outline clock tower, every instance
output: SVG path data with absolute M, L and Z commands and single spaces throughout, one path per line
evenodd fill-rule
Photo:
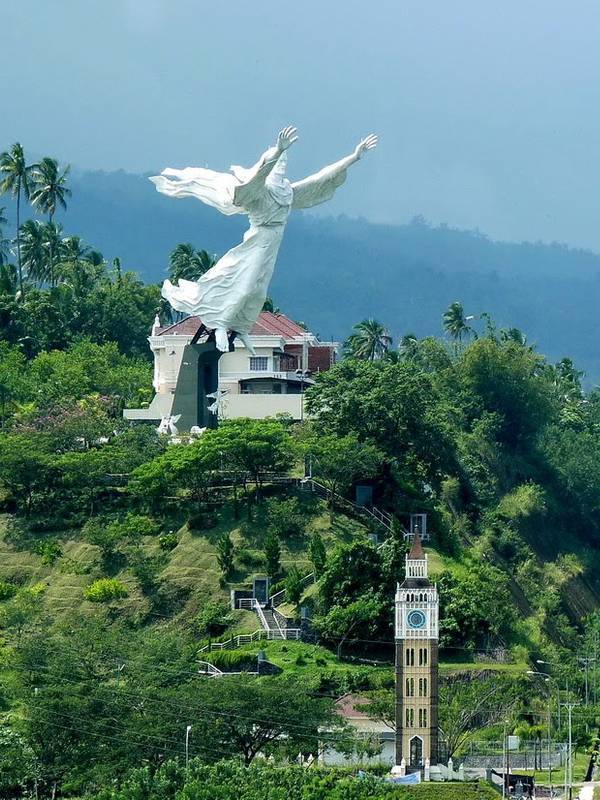
M 439 603 L 437 589 L 429 580 L 427 555 L 423 551 L 420 536 L 416 533 L 410 552 L 406 557 L 406 574 L 404 582 L 398 585 L 395 600 L 396 719 L 396 763 L 399 767 L 403 759 L 406 767 L 423 767 L 426 761 L 436 764 L 438 757 L 438 626 Z

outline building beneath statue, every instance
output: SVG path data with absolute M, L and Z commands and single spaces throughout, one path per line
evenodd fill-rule
M 125 419 L 159 423 L 165 417 L 182 414 L 178 427 L 187 431 L 194 424 L 204 427 L 211 422 L 205 411 L 210 403 L 205 396 L 219 391 L 219 417 L 224 418 L 248 417 L 258 419 L 286 413 L 298 421 L 304 414 L 304 391 L 313 384 L 315 374 L 329 369 L 336 361 L 339 346 L 338 342 L 321 342 L 317 336 L 281 314 L 262 311 L 250 335 L 255 354 L 251 354 L 240 340 L 233 340 L 230 352 L 220 356 L 214 352 L 200 318 L 191 316 L 169 326 L 161 326 L 156 319 L 148 340 L 154 358 L 153 399 L 147 408 L 125 409 Z
M 428 576 L 428 561 L 418 533 L 414 537 L 411 549 L 406 558 L 406 573 L 404 582 L 398 585 L 395 601 L 396 721 L 396 769 L 400 774 L 424 768 L 427 781 L 430 765 L 438 763 L 438 664 L 439 600 L 436 586 L 431 583 Z

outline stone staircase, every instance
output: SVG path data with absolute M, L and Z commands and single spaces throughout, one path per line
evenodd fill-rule
M 267 608 L 261 608 L 258 615 L 264 629 L 268 631 L 270 639 L 285 639 L 286 637 L 285 630 L 282 630 L 272 610 Z

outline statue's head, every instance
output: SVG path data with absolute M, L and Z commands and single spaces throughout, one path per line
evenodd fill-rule
M 274 200 L 282 205 L 291 205 L 293 198 L 293 192 L 291 184 L 289 180 L 286 176 L 287 160 L 287 153 L 284 151 L 279 157 L 275 166 L 269 174 L 265 182 L 266 187 Z

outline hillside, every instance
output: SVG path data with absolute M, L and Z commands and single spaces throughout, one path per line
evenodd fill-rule
M 57 784 L 65 796 L 85 796 L 130 779 L 139 767 L 154 771 L 189 754 L 184 734 L 193 725 L 192 758 L 203 766 L 224 758 L 249 766 L 262 753 L 279 761 L 315 753 L 324 728 L 334 749 L 364 760 L 372 747 L 338 712 L 337 699 L 355 692 L 376 721 L 389 720 L 393 709 L 394 597 L 405 574 L 406 530 L 411 514 L 426 514 L 428 565 L 440 597 L 440 719 L 445 751 L 460 756 L 475 738 L 498 742 L 507 724 L 527 741 L 539 739 L 548 723 L 550 695 L 536 665 L 549 663 L 550 679 L 569 686 L 566 698 L 595 700 L 599 585 L 600 393 L 585 391 L 571 362 L 550 365 L 526 343 L 490 326 L 485 335 L 472 341 L 414 340 L 402 352 L 371 359 L 350 356 L 318 376 L 306 397 L 306 419 L 230 419 L 197 437 L 160 435 L 153 427 L 131 425 L 122 419 L 122 406 L 148 387 L 149 366 L 110 343 L 78 342 L 27 357 L 17 343 L 0 347 L 0 377 L 5 388 L 0 443 L 0 714 L 0 746 L 17 752 L 18 780 L 31 788 L 39 764 L 49 797 Z M 580 748 L 591 746 L 596 711 L 587 703 L 573 720 L 574 736 Z M 269 576 L 278 604 L 260 612 L 248 596 L 254 578 Z M 352 504 L 356 485 L 369 485 L 386 526 Z M 125 287 L 118 273 L 99 286 L 108 303 Z M 567 735 L 563 712 L 551 718 L 554 741 Z M 318 485 L 301 481 L 308 464 Z M 238 594 L 242 607 L 231 609 L 231 591 Z M 356 336 L 380 335 L 362 328 Z M 247 673 L 269 671 L 258 680 Z
M 410 331 L 419 336 L 439 335 L 441 313 L 452 301 L 461 300 L 469 314 L 490 313 L 502 327 L 516 327 L 528 332 L 529 340 L 553 360 L 569 355 L 587 373 L 592 383 L 600 378 L 600 361 L 597 350 L 596 311 L 600 298 L 600 257 L 593 253 L 569 248 L 561 244 L 494 242 L 480 233 L 429 227 L 422 219 L 405 226 L 378 226 L 362 219 L 330 219 L 297 212 L 290 220 L 271 290 L 277 304 L 295 319 L 304 320 L 323 337 L 345 339 L 356 321 L 373 315 L 387 325 L 396 338 Z M 76 232 L 110 258 L 120 256 L 125 268 L 138 270 L 145 280 L 159 281 L 166 277 L 169 253 L 178 242 L 189 242 L 210 252 L 222 253 L 240 239 L 245 225 L 244 218 L 225 217 L 193 200 L 173 201 L 156 193 L 144 176 L 100 172 L 73 174 L 73 200 L 60 220 L 68 232 Z

